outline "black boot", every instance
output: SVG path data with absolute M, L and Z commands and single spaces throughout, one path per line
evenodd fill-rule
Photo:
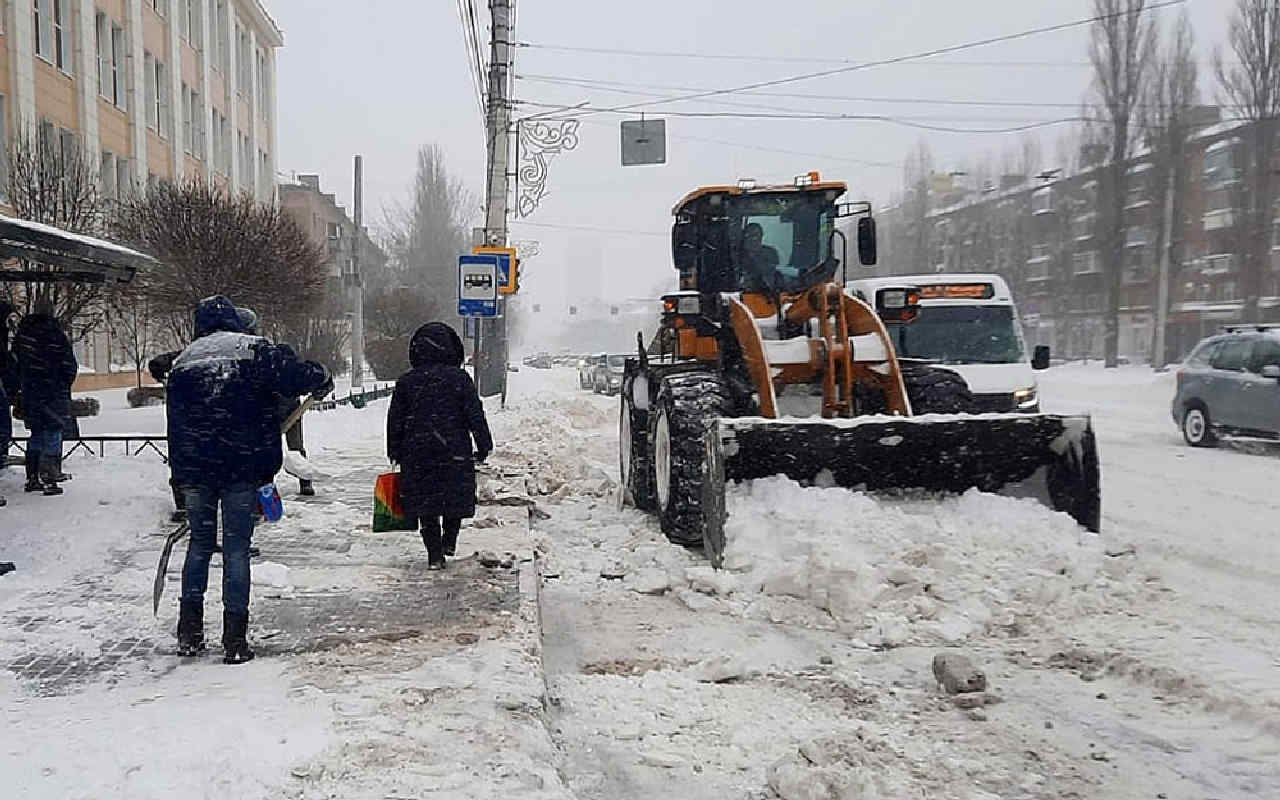
M 24 488 L 24 492 L 35 492 L 44 490 L 39 475 L 39 468 L 40 458 L 39 454 L 28 450 L 24 460 L 26 473 L 26 482 Z
M 39 477 L 44 495 L 51 496 L 61 495 L 64 490 L 57 484 L 62 474 L 61 467 L 61 457 L 45 455 L 40 458 L 39 469 Z
M 315 492 L 312 481 L 304 479 L 299 479 L 299 487 L 300 485 L 299 493 L 300 495 L 309 497 L 315 495 Z
M 247 614 L 233 614 L 229 612 L 224 612 L 224 627 L 222 640 L 224 648 L 224 664 L 240 664 L 252 660 L 256 654 L 251 650 L 247 642 L 247 632 L 248 618 Z
M 184 657 L 194 657 L 205 651 L 203 623 L 203 601 L 181 600 L 180 605 L 180 612 L 177 629 L 178 645 L 178 655 Z
M 435 570 L 445 569 L 445 562 L 439 526 L 430 526 L 421 530 L 421 536 L 428 553 L 428 569 Z
M 456 553 L 456 548 L 460 525 L 461 521 L 444 520 L 444 531 L 442 539 L 442 548 L 444 556 L 453 557 Z

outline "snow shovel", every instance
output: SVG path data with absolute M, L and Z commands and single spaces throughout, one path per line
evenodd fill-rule
M 190 532 L 189 523 L 184 522 L 168 536 L 162 550 L 153 585 L 153 616 L 158 615 L 158 606 L 163 592 L 168 565 L 172 551 L 176 543 Z
M 283 462 L 283 470 L 291 476 L 300 480 L 311 481 L 323 481 L 333 477 L 311 465 L 304 456 L 294 451 L 288 451 L 285 455 Z M 312 405 L 316 399 L 312 396 L 308 396 L 286 419 L 281 427 L 282 435 L 290 429 Z

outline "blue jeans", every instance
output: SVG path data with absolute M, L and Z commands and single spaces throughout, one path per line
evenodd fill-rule
M 222 510 L 223 590 L 223 608 L 228 614 L 248 615 L 250 587 L 250 561 L 249 550 L 254 528 L 253 509 L 257 501 L 256 488 L 247 483 L 219 489 L 205 486 L 183 487 L 191 533 L 182 575 L 182 600 L 202 603 L 207 586 L 210 559 L 217 540 L 217 520 L 219 503 Z
M 29 430 L 28 452 L 40 455 L 61 458 L 62 454 L 63 435 L 61 429 L 45 429 L 41 430 Z

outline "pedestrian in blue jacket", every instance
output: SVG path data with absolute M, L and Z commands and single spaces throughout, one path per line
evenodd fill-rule
M 254 528 L 253 513 L 259 488 L 272 481 L 283 462 L 276 408 L 279 395 L 304 395 L 328 388 L 329 377 L 321 364 L 299 359 L 289 348 L 273 345 L 262 337 L 245 334 L 236 308 L 227 297 L 215 296 L 201 301 L 196 311 L 194 340 L 174 361 L 167 384 L 169 450 L 173 480 L 184 489 L 190 529 L 190 541 L 183 570 L 178 628 L 179 654 L 193 657 L 204 649 L 203 608 L 210 560 L 216 542 L 218 508 L 222 511 L 224 663 L 237 664 L 254 658 L 247 642 L 250 581 L 249 549 Z
M 30 434 L 26 456 L 27 480 L 25 492 L 41 491 L 46 495 L 59 495 L 64 490 L 57 484 L 62 475 L 61 463 L 64 437 L 75 437 L 76 427 L 72 418 L 70 390 L 78 372 L 78 364 L 69 339 L 47 305 L 41 304 L 35 312 L 24 317 L 17 327 L 13 347 L 18 366 L 20 401 L 25 424 Z

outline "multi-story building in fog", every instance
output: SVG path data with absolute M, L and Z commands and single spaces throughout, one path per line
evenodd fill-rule
M 924 217 L 910 220 L 906 203 L 880 212 L 884 256 L 880 270 L 884 275 L 929 272 L 996 272 L 1007 279 L 1017 298 L 1028 343 L 1050 345 L 1057 354 L 1069 358 L 1101 358 L 1107 291 L 1099 198 L 1106 147 L 1091 146 L 1081 152 L 1081 168 L 1067 175 L 1055 170 L 1039 176 L 1005 175 L 983 187 L 968 185 L 961 176 L 934 176 Z M 1190 139 L 1183 164 L 1187 184 L 1176 206 L 1170 269 L 1166 359 L 1180 358 L 1202 337 L 1225 323 L 1245 321 L 1241 249 L 1248 234 L 1240 229 L 1243 147 L 1249 128 L 1237 122 L 1213 123 L 1213 113 L 1203 113 L 1206 118 Z M 1157 154 L 1142 150 L 1128 164 L 1119 306 L 1119 353 L 1135 363 L 1151 357 L 1156 323 L 1161 225 L 1165 203 L 1155 178 Z M 1276 214 L 1270 263 L 1260 266 L 1257 318 L 1246 321 L 1280 321 L 1280 216 Z

